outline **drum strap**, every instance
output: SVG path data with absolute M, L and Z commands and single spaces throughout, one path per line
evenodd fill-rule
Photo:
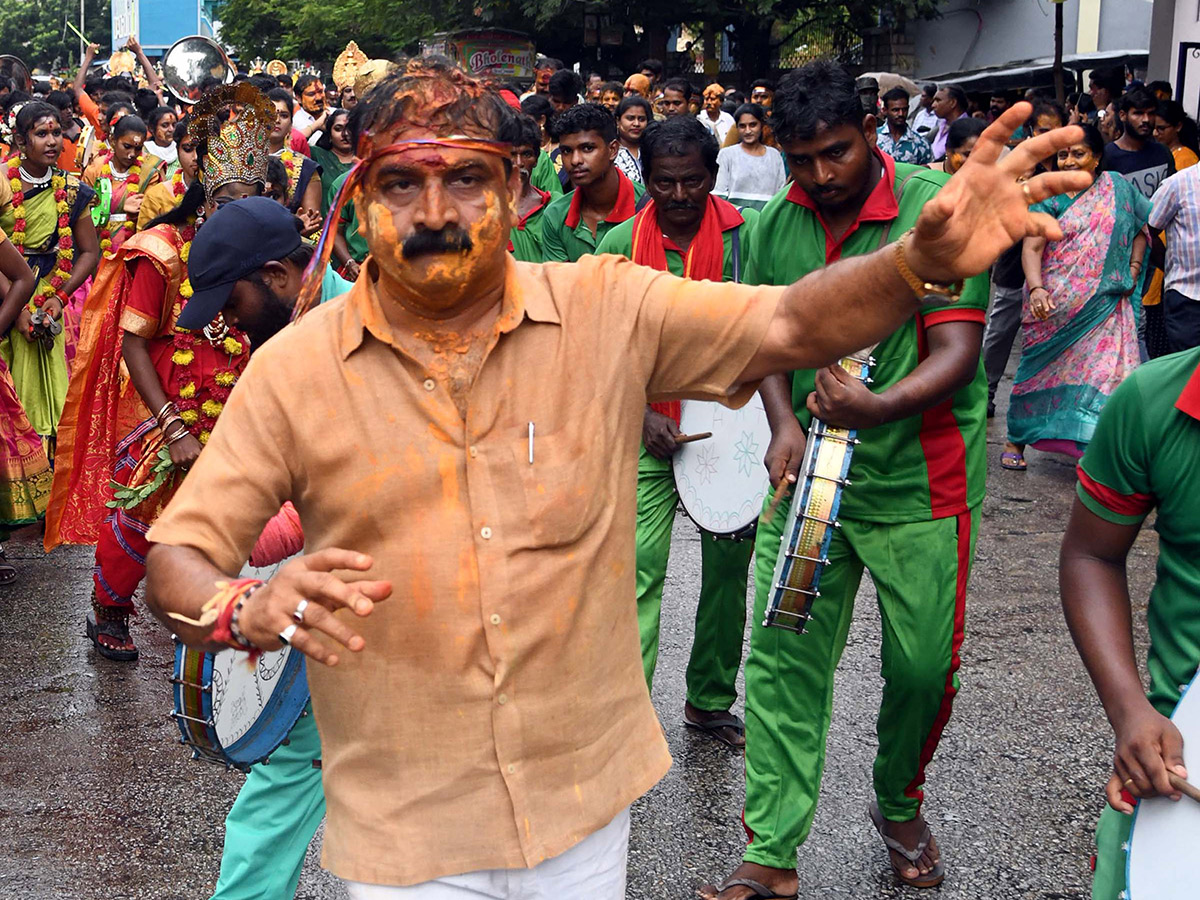
M 894 219 L 885 223 L 880 235 L 879 242 L 876 249 L 881 249 L 890 242 L 891 229 L 895 222 Z M 918 173 L 914 171 L 905 176 L 895 190 L 895 197 L 898 208 L 899 207 L 905 188 L 909 181 Z
M 886 246 L 890 241 L 891 230 L 896 220 L 894 219 L 885 223 L 881 231 L 879 241 L 876 249 L 879 250 Z M 918 172 L 914 171 L 905 176 L 895 190 L 895 196 L 898 207 L 900 204 L 906 185 Z M 857 355 L 869 357 L 879 342 L 877 342 L 864 349 Z
M 730 237 L 731 246 L 732 280 L 735 283 L 741 283 L 740 252 L 740 224 L 732 230 Z

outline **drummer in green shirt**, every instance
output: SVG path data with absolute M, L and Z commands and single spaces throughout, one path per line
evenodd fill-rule
M 1200 665 L 1200 348 L 1158 358 L 1136 369 L 1109 397 L 1078 470 L 1077 496 L 1062 546 L 1060 578 L 1063 605 L 1070 630 L 1115 732 L 1114 770 L 1106 786 L 1107 803 L 1096 829 L 1097 854 L 1092 900 L 1125 898 L 1127 850 L 1135 799 L 1163 794 L 1180 799 L 1168 780 L 1169 771 L 1185 778 L 1182 735 L 1169 718 Z M 1131 626 L 1132 612 L 1125 560 L 1146 518 L 1154 510 L 1160 557 L 1146 615 L 1150 640 L 1147 659 L 1150 687 L 1145 693 L 1138 671 Z
M 738 281 L 749 260 L 757 212 L 737 209 L 712 193 L 717 173 L 718 142 L 694 116 L 677 116 L 649 126 L 641 141 L 641 158 L 649 200 L 635 216 L 613 226 L 600 242 L 597 252 L 620 254 L 640 264 L 699 280 Z M 702 575 L 694 638 L 686 676 L 685 723 L 737 749 L 745 745 L 743 721 L 729 711 L 737 696 L 736 679 L 740 668 L 745 627 L 748 568 L 754 542 L 721 539 L 701 531 Z M 644 666 L 648 687 L 652 680 L 658 651 L 660 612 L 678 496 L 671 461 L 678 448 L 680 406 L 678 402 L 647 405 L 638 470 L 637 509 L 637 605 Z
M 810 833 L 822 779 L 835 671 L 846 643 L 860 581 L 869 570 L 883 623 L 880 655 L 884 689 L 876 725 L 878 740 L 869 813 L 888 850 L 891 869 L 900 881 L 919 888 L 939 884 L 946 870 L 937 844 L 922 815 L 924 773 L 952 710 L 964 629 L 966 594 L 986 481 L 986 381 L 979 358 L 987 299 L 986 276 L 959 286 L 960 299 L 931 293 L 919 313 L 876 346 L 869 388 L 838 367 L 766 378 L 760 391 L 773 433 L 766 459 L 773 483 L 798 474 L 811 417 L 859 432 L 838 519 L 805 634 L 762 625 L 766 607 L 774 593 L 774 568 L 789 515 L 760 518 L 755 547 L 755 605 L 746 670 L 746 798 L 742 823 L 750 838 L 741 863 L 724 883 L 703 887 L 701 896 L 733 900 L 797 896 L 796 851 Z M 834 62 L 818 60 L 788 75 L 775 95 L 771 120 L 794 182 L 761 210 L 747 282 L 784 285 L 842 258 L 869 254 L 903 236 L 949 176 L 894 161 L 874 147 L 876 116 L 863 113 L 852 76 Z
M 537 124 L 532 118 L 521 114 L 514 124 L 514 133 L 512 137 L 513 157 L 521 178 L 521 193 L 518 199 L 518 222 L 510 231 L 510 251 L 518 261 L 539 263 L 544 261 L 542 223 L 545 211 L 552 199 L 551 194 L 531 184 L 531 175 L 535 170 L 540 151 L 539 144 L 540 136 Z
M 644 188 L 628 179 L 614 164 L 618 148 L 615 118 L 604 108 L 593 104 L 584 104 L 565 110 L 556 121 L 560 147 L 574 190 L 550 203 L 544 214 L 543 229 L 544 261 L 574 262 L 584 255 L 595 253 L 601 241 L 613 227 L 633 217 Z

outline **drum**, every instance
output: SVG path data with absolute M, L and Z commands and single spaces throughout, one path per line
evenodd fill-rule
M 252 666 L 249 654 L 231 648 L 214 654 L 191 649 L 176 641 L 174 674 L 171 680 L 174 696 L 173 716 L 180 730 L 182 743 L 192 748 L 194 758 L 245 771 L 265 759 L 287 738 L 309 699 L 304 654 L 288 646 L 261 654 Z M 245 568 L 241 577 L 268 578 L 279 566 L 264 569 Z
M 1176 802 L 1162 796 L 1140 800 L 1135 809 L 1128 847 L 1127 878 L 1129 900 L 1193 900 L 1197 895 L 1200 878 L 1200 859 L 1195 852 L 1200 831 L 1200 803 L 1186 796 Z M 1184 762 L 1193 784 L 1200 769 L 1200 678 L 1198 674 L 1185 691 L 1171 718 L 1184 737 Z
M 774 572 L 772 593 L 769 599 L 763 624 L 803 633 L 819 590 L 821 574 L 828 563 L 828 552 L 834 529 L 838 527 L 837 518 L 843 489 L 851 483 L 847 478 L 854 447 L 858 442 L 855 430 L 835 428 L 814 417 L 810 426 L 804 456 L 789 511 Z M 867 352 L 844 358 L 838 364 L 855 377 L 869 384 L 869 371 L 875 360 Z
M 762 460 L 772 435 L 760 397 L 756 394 L 742 408 L 734 410 L 714 402 L 683 401 L 680 428 L 685 435 L 711 432 L 711 437 L 683 444 L 673 458 L 674 478 L 680 500 L 687 514 L 700 528 L 719 537 L 740 540 L 752 537 L 769 487 L 769 478 Z

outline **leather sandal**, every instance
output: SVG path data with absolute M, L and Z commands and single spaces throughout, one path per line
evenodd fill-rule
M 129 611 L 123 610 L 94 603 L 86 618 L 86 632 L 96 651 L 105 658 L 116 661 L 133 661 L 138 659 L 139 652 L 131 637 L 128 626 Z M 108 642 L 102 642 L 101 638 L 107 638 Z

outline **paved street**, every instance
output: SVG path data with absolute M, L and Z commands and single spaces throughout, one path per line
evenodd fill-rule
M 0 593 L 0 622 L 5 636 L 0 668 L 0 895 L 24 900 L 207 897 L 217 875 L 224 819 L 242 776 L 189 760 L 169 719 L 172 649 L 169 635 L 144 615 L 135 627 L 143 658 L 135 665 L 113 664 L 94 655 L 82 632 L 89 585 L 91 549 L 69 548 L 44 558 L 37 535 L 26 531 L 8 546 L 22 581 Z M 1057 598 L 1057 552 L 1072 493 L 1072 466 L 1031 451 L 1028 474 L 1004 472 L 997 466 L 1003 419 L 996 419 L 990 437 L 991 475 L 969 605 L 962 671 L 963 688 L 929 776 L 927 810 L 950 873 L 942 888 L 919 895 L 944 900 L 1088 897 L 1091 828 L 1102 804 L 1101 788 L 1111 747 L 1108 729 L 1064 626 Z M 661 656 L 653 695 L 676 761 L 668 777 L 634 808 L 628 899 L 688 898 L 702 881 L 724 876 L 741 855 L 742 759 L 682 725 L 683 681 L 700 568 L 696 530 L 680 517 L 666 594 Z M 858 612 L 839 674 L 824 790 L 811 839 L 799 857 L 801 897 L 883 898 L 919 896 L 893 886 L 884 851 L 867 818 L 875 712 L 879 698 L 879 620 L 869 583 L 858 597 Z M 1152 578 L 1155 537 L 1144 533 L 1136 546 L 1132 585 L 1141 608 Z M 321 871 L 313 849 L 297 896 L 305 898 L 341 898 L 337 881 Z

